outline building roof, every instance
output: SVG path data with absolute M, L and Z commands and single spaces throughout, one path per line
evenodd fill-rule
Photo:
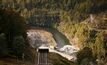
M 50 49 L 47 47 L 42 45 L 43 46 L 41 46 L 37 49 Z

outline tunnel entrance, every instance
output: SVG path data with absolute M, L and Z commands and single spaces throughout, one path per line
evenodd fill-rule
M 48 47 L 39 47 L 37 51 L 38 51 L 38 55 L 37 53 L 38 57 L 38 59 L 37 62 L 38 60 L 37 65 L 49 65 L 48 59 L 48 55 L 49 51 Z

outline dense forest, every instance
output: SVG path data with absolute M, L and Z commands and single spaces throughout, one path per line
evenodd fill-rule
M 15 10 L 17 12 L 21 14 L 21 16 L 22 16 L 26 19 L 28 24 L 40 26 L 44 26 L 44 25 L 52 27 L 53 25 L 53 27 L 59 24 L 56 24 L 62 21 L 70 22 L 70 21 L 72 22 L 73 20 L 77 22 L 80 21 L 85 20 L 89 15 L 90 14 L 94 14 L 92 13 L 96 14 L 99 13 L 103 11 L 106 11 L 107 7 L 106 8 L 107 3 L 106 0 L 94 0 L 96 1 L 92 0 L 7 0 L 9 1 L 5 0 L 1 0 L 0 3 L 1 3 L 0 7 L 3 8 L 11 8 Z
M 95 64 L 95 65 L 99 64 L 100 65 L 106 65 L 107 63 L 107 0 L 0 0 L 0 9 L 1 7 L 0 14 L 0 52 L 1 56 L 7 55 L 11 56 L 11 55 L 20 57 L 23 52 L 25 53 L 27 52 L 24 52 L 26 47 L 30 45 L 25 45 L 29 43 L 26 42 L 26 37 L 25 33 L 26 29 L 26 25 L 30 26 L 41 27 L 45 27 L 56 28 L 68 38 L 70 42 L 73 42 L 73 45 L 77 45 L 81 50 L 78 52 L 77 57 L 77 64 L 80 65 L 91 65 L 91 63 Z M 18 54 L 13 51 L 17 51 L 18 50 L 14 48 L 17 48 L 21 50 Z M 16 47 L 14 46 L 18 44 L 16 43 L 21 44 L 19 45 L 23 47 Z M 19 42 L 15 42 L 14 41 L 16 40 Z M 5 9 L 6 11 L 6 12 L 4 11 Z M 10 11 L 11 9 L 12 11 L 12 12 Z M 8 49 L 8 53 L 7 51 Z M 10 34 L 11 33 L 13 34 Z M 96 61 L 97 60 L 99 61 Z
M 31 48 L 28 43 L 26 32 L 26 30 L 27 30 L 25 21 L 23 17 L 21 17 L 19 13 L 17 13 L 14 11 L 10 9 L 0 9 L 0 59 L 5 58 L 21 59 L 22 59 L 23 54 L 25 56 L 23 57 L 27 60 L 29 59 L 30 61 L 32 56 L 29 56 L 32 54 L 31 49 Z M 2 65 L 1 63 L 0 61 L 0 65 Z

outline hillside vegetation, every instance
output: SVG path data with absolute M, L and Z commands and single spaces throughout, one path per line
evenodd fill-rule
M 107 6 L 107 1 L 105 0 L 11 0 L 5 1 L 7 0 L 1 0 L 0 3 L 1 3 L 0 6 L 2 8 L 11 8 L 15 10 L 15 11 L 20 13 L 27 21 L 27 23 L 30 23 L 28 24 L 39 26 L 39 25 L 42 26 L 46 25 L 47 27 L 50 26 L 51 26 L 63 21 L 69 22 L 73 20 L 75 20 L 77 22 L 83 20 L 85 20 L 89 15 L 90 14 L 95 14 L 106 11 L 107 9 L 106 4 Z
M 77 61 L 78 65 L 83 65 L 89 64 L 87 65 L 91 65 L 90 63 L 97 65 L 97 64 L 102 65 L 106 65 L 107 57 L 107 0 L 7 0 L 0 0 L 0 8 L 5 9 L 10 8 L 17 12 L 23 17 L 25 18 L 26 22 L 27 25 L 39 27 L 44 27 L 55 28 L 57 29 L 65 35 L 69 40 L 69 41 L 73 43 L 73 45 L 77 45 L 77 46 L 82 49 L 78 52 L 77 58 L 78 57 Z M 6 40 L 4 37 L 0 39 Z M 88 52 L 92 53 L 90 55 L 86 55 L 90 53 Z M 3 55 L 8 53 L 2 52 L 4 53 Z M 6 29 L 5 28 L 7 25 L 4 27 L 2 28 Z M 6 43 L 8 42 L 3 42 L 3 44 Z M 5 33 L 1 34 L 4 35 L 4 34 Z M 85 64 L 85 61 L 87 63 Z M 0 25 L 2 26 L 1 23 Z M 1 27 L 0 29 L 1 31 Z M 4 47 L 6 47 L 5 45 Z

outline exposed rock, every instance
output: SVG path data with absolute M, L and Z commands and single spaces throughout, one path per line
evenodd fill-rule
M 33 48 L 36 48 L 42 45 L 43 44 L 47 45 L 48 46 L 54 46 L 55 47 L 57 45 L 54 39 L 53 40 L 53 35 L 50 33 L 44 30 L 39 30 L 35 29 L 37 30 L 30 29 L 32 30 L 28 30 L 27 35 L 28 33 L 28 38 L 30 43 Z

